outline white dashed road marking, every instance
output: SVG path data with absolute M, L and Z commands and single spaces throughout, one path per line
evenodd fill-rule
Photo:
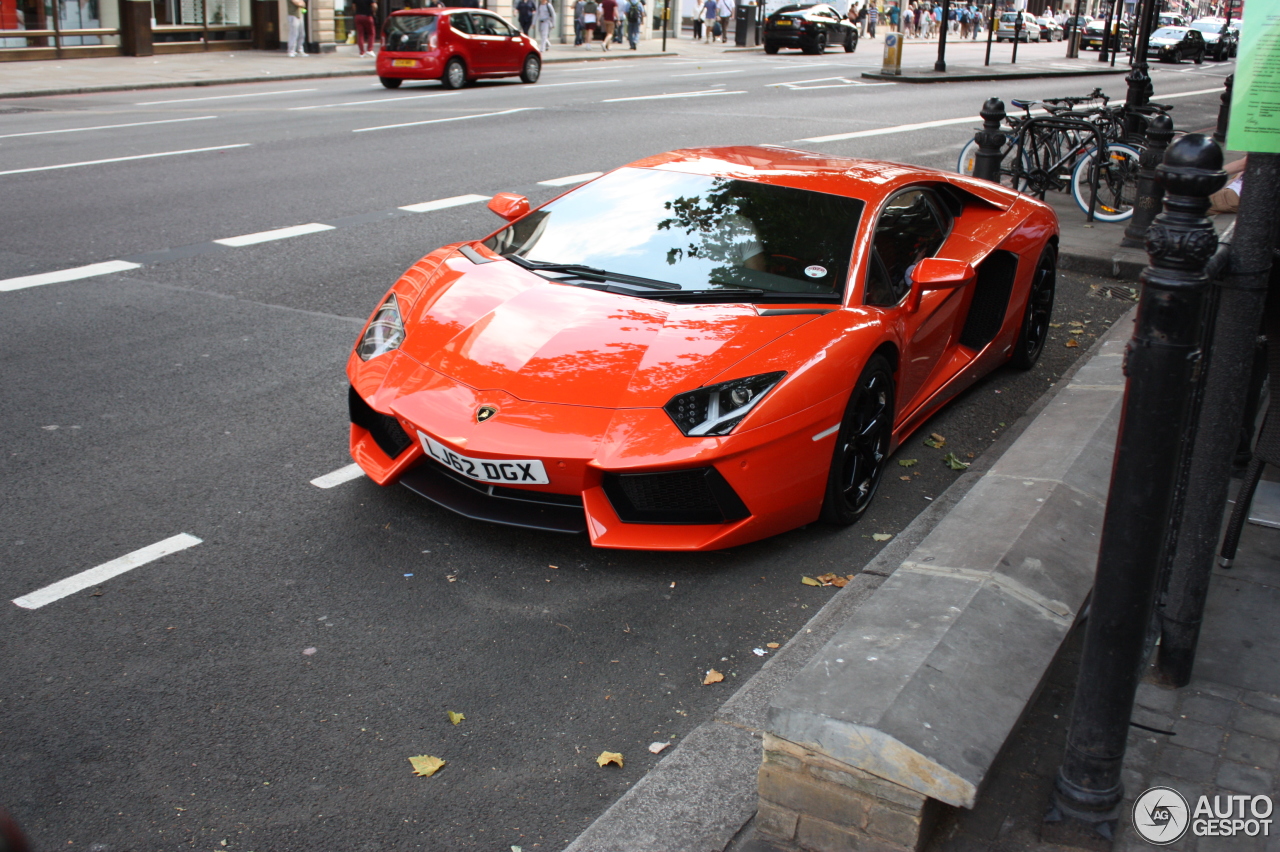
M 709 76 L 721 76 L 726 74 L 739 73 L 745 73 L 747 69 L 726 69 L 692 73 L 670 75 L 674 78 Z
M 896 85 L 892 82 L 869 83 L 844 77 L 830 77 L 810 80 L 766 84 L 766 87 L 785 87 L 792 90 L 812 90 L 833 88 Z
M 11 291 L 49 284 L 66 282 L 139 268 L 141 264 L 118 260 L 114 260 L 80 267 L 21 277 L 0 280 L 0 291 Z
M 601 102 L 608 103 L 650 100 L 701 97 L 723 95 L 746 94 L 746 91 L 726 91 L 718 89 L 657 95 L 641 96 L 607 99 Z
M 539 109 L 537 106 L 529 108 L 518 108 L 489 113 L 477 114 L 397 124 L 353 129 L 355 133 L 419 126 L 433 124 L 499 116 Z
M 65 164 L 0 171 L 0 176 L 79 167 L 174 156 L 249 147 L 251 143 L 240 143 L 211 147 L 122 157 Z
M 62 580 L 14 600 L 14 604 L 25 609 L 33 610 L 85 589 L 99 584 L 143 565 L 171 554 L 200 544 L 202 540 L 185 532 Z
M 313 92 L 315 88 L 308 89 L 250 93 L 231 95 L 200 97 L 136 103 L 135 105 L 155 105 L 233 99 Z
M 457 92 L 445 92 L 423 95 L 394 97 L 330 104 L 313 105 L 287 108 L 291 111 L 310 110 L 350 106 L 393 103 L 397 102 L 454 96 L 461 93 Z
M 823 136 L 795 140 L 801 142 L 826 142 L 891 134 L 929 128 L 976 122 L 981 125 L 982 120 L 980 116 L 967 117 L 909 124 Z
M 334 229 L 334 226 L 318 223 L 307 224 L 289 227 L 229 238 L 214 240 L 214 243 L 231 247 L 242 247 L 277 240 L 290 238 Z
M 403 206 L 398 209 L 413 213 L 429 212 L 489 200 L 490 196 L 470 194 L 436 200 L 412 205 Z
M 554 187 L 567 186 L 588 181 L 600 176 L 604 173 L 598 171 L 552 179 L 539 182 L 539 185 Z
M 354 463 L 312 480 L 310 484 L 323 489 L 328 489 L 364 476 L 363 471 L 358 464 Z
M 565 86 L 572 86 L 596 84 L 603 84 L 618 83 L 622 80 L 614 79 L 602 80 L 576 81 L 559 83 L 545 84 L 539 85 L 534 91 L 539 91 L 547 88 Z
M 156 125 L 184 122 L 208 120 L 217 118 L 217 116 L 202 116 L 196 117 L 171 119 L 113 125 L 87 127 L 67 128 L 54 130 L 34 131 L 0 135 L 0 139 L 54 134 L 116 129 Z

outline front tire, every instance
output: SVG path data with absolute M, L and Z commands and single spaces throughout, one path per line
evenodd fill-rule
M 1197 65 L 1203 64 L 1205 57 L 1205 50 L 1201 48 L 1197 53 L 1194 59 L 1194 63 Z
M 894 404 L 893 378 L 889 363 L 882 355 L 875 355 L 868 362 L 852 392 L 839 428 L 830 468 L 821 517 L 824 522 L 840 525 L 849 525 L 860 519 L 868 508 L 878 488 L 888 462 L 888 452 L 893 430 Z
M 397 78 L 381 77 L 380 75 L 379 79 L 382 86 L 388 89 L 395 89 L 399 88 L 402 82 L 402 78 Z
M 856 40 L 853 34 L 851 33 L 847 35 L 843 45 L 845 53 L 853 53 L 856 47 Z
M 441 81 L 445 88 L 450 89 L 461 89 L 467 82 L 465 66 L 461 60 L 455 57 L 450 59 L 446 65 Z
M 541 61 L 538 55 L 530 53 L 526 58 L 520 76 L 521 81 L 529 84 L 537 82 L 540 76 Z
M 1010 364 L 1017 369 L 1028 370 L 1034 366 L 1043 350 L 1048 334 L 1056 288 L 1056 248 L 1050 244 L 1043 251 L 1034 274 L 1022 325 Z

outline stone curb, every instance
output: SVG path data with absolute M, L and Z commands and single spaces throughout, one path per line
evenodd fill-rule
M 908 555 L 926 538 L 1071 382 L 1100 354 L 1109 335 L 1104 335 L 965 472 L 889 543 L 866 566 L 854 581 L 841 590 L 707 721 L 691 732 L 673 751 L 580 834 L 564 852 L 720 852 L 743 835 L 757 808 L 757 776 L 761 760 L 763 731 L 769 702 L 825 645 Z M 1112 328 L 1132 323 L 1133 310 L 1116 321 Z
M 1068 252 L 1061 252 L 1058 259 L 1059 268 L 1068 271 L 1137 282 L 1139 275 L 1147 265 L 1145 261 L 1130 258 L 1118 253 L 1108 256 L 1106 254 L 1086 255 Z M 1130 250 L 1137 252 L 1141 250 Z
M 1096 76 L 1127 73 L 1127 69 L 1092 69 L 1082 68 L 1078 70 L 1040 70 L 1004 72 L 984 72 L 968 74 L 928 71 L 922 73 L 888 74 L 872 72 L 862 72 L 861 78 L 915 84 L 926 84 L 1046 78 Z

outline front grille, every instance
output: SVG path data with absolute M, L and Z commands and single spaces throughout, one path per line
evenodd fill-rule
M 739 520 L 749 516 L 750 512 L 731 486 L 714 467 L 678 471 L 635 474 L 605 474 L 603 488 L 619 518 L 629 523 L 672 524 L 716 524 Z
M 411 446 L 414 440 L 401 428 L 396 418 L 378 412 L 368 405 L 353 387 L 349 387 L 349 410 L 351 422 L 369 432 L 377 445 L 389 458 L 394 459 Z

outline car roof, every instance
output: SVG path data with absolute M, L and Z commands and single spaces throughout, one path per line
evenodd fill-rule
M 500 17 L 488 10 L 484 9 L 468 7 L 428 7 L 430 8 L 412 9 L 405 9 L 393 11 L 391 16 L 413 16 L 436 15 L 448 14 L 454 12 L 467 12 L 487 14 L 496 17 Z
M 681 149 L 649 157 L 629 164 L 632 168 L 646 168 L 751 181 L 861 199 L 874 207 L 903 186 L 919 183 L 949 184 L 983 202 L 1005 210 L 1022 196 L 998 185 L 949 172 L 891 162 L 832 156 L 797 149 L 751 146 Z

